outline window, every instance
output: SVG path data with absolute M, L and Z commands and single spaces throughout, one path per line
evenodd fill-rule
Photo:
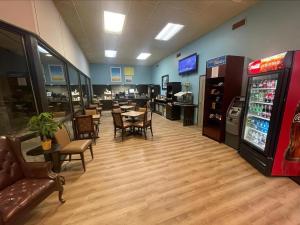
M 81 83 L 82 93 L 83 98 L 84 106 L 88 106 L 88 102 L 89 96 L 88 87 L 87 78 L 82 74 L 80 74 Z
M 59 59 L 39 44 L 38 50 L 42 66 L 45 83 L 46 94 L 48 101 L 48 111 L 53 112 L 54 117 L 64 117 L 71 113 L 70 106 L 70 98 L 67 83 L 65 69 L 65 63 Z
M 37 113 L 31 80 L 27 64 L 23 43 L 23 39 L 21 35 L 4 30 L 0 30 L 0 116 L 1 120 L 0 127 L 0 135 L 14 134 L 23 132 L 31 116 L 35 115 Z
M 79 73 L 74 67 L 69 64 L 68 65 L 68 70 L 69 76 L 70 88 L 72 99 L 73 109 L 75 113 L 79 111 L 84 107 L 82 107 L 81 90 L 79 80 Z

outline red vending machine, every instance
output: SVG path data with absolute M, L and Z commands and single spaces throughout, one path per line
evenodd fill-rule
M 268 176 L 300 176 L 300 51 L 290 51 L 262 59 L 251 62 L 248 67 L 248 83 L 243 128 L 241 139 L 240 155 L 244 158 L 262 173 Z

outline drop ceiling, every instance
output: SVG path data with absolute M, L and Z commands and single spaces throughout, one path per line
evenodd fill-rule
M 187 44 L 208 32 L 255 4 L 258 0 L 180 0 L 173 1 L 169 0 L 160 1 L 154 0 L 113 0 L 109 1 L 91 0 L 54 0 L 56 6 L 90 63 L 100 63 L 123 64 L 135 65 L 139 64 L 146 65 L 152 65 L 167 56 L 177 51 Z M 105 10 L 126 14 L 125 24 L 121 35 L 104 33 L 103 24 L 103 11 Z M 169 41 L 159 41 L 154 39 L 158 32 L 169 22 L 183 24 L 185 27 Z M 104 55 L 104 49 L 118 50 L 117 58 L 106 58 Z M 136 59 L 137 55 L 142 52 L 149 52 L 153 55 L 144 61 L 140 61 Z

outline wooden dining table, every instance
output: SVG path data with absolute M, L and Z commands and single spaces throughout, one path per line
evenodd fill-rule
M 133 118 L 133 119 L 140 116 L 144 114 L 146 112 L 132 111 L 127 111 L 129 112 L 125 112 L 120 115 L 125 116 Z
M 99 114 L 96 114 L 92 115 L 93 120 L 100 120 L 101 115 Z
M 129 117 L 131 118 L 133 122 L 137 121 L 137 117 L 138 117 L 144 114 L 146 112 L 134 111 L 127 111 L 129 112 L 125 112 L 121 114 L 122 116 Z
M 136 106 L 125 105 L 124 106 L 120 106 L 121 109 L 125 111 L 127 111 L 132 109 Z

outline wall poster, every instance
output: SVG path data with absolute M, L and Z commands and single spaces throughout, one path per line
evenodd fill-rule
M 162 90 L 166 90 L 167 88 L 167 84 L 169 81 L 169 75 L 166 75 L 162 76 L 162 85 L 161 83 Z
M 110 67 L 111 81 L 112 82 L 120 82 L 122 81 L 121 74 L 121 67 Z
M 52 64 L 48 65 L 49 72 L 51 80 L 52 81 L 57 82 L 61 81 L 65 81 L 64 70 L 63 65 L 50 65 Z

